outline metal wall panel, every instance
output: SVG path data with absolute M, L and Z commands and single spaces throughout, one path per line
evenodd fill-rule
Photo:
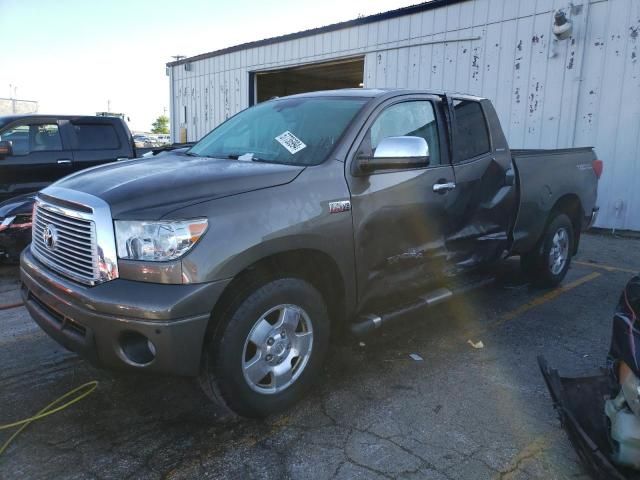
M 553 10 L 570 8 L 567 0 L 470 0 L 464 2 L 408 15 L 241 50 L 192 62 L 190 72 L 181 65 L 170 67 L 171 91 L 171 120 L 173 140 L 178 140 L 180 128 L 186 128 L 189 141 L 197 140 L 214 127 L 249 104 L 249 73 L 359 55 L 365 55 L 364 83 L 366 87 L 402 87 L 466 92 L 488 97 L 494 102 L 510 144 L 515 148 L 549 148 L 594 145 L 605 166 L 599 193 L 601 212 L 597 225 L 610 228 L 640 230 L 640 45 L 640 0 L 574 0 L 571 18 L 574 28 L 571 40 L 557 41 L 552 34 Z M 188 112 L 186 122 L 182 116 L 186 105 Z

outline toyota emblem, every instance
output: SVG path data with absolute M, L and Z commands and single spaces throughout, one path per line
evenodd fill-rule
M 54 251 L 56 248 L 58 240 L 58 232 L 53 224 L 50 224 L 45 227 L 43 234 L 43 239 L 45 247 L 50 251 Z

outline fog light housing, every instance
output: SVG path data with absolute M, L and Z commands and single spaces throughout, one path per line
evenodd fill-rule
M 119 342 L 120 349 L 125 361 L 130 364 L 136 366 L 146 366 L 150 364 L 155 360 L 156 354 L 156 348 L 152 341 L 145 336 L 137 332 L 129 331 L 120 335 Z

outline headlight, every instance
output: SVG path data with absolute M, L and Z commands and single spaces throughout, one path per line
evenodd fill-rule
M 118 257 L 122 259 L 150 261 L 166 261 L 179 258 L 192 248 L 206 231 L 208 223 L 206 218 L 181 221 L 115 221 L 115 231 Z

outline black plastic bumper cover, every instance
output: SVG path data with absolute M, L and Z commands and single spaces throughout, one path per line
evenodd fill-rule
M 608 456 L 610 451 L 608 437 L 608 428 L 604 411 L 604 400 L 612 391 L 612 380 L 608 373 L 604 372 L 596 376 L 576 378 L 568 378 L 560 377 L 557 371 L 550 369 L 543 357 L 538 357 L 539 366 L 562 424 L 575 450 L 592 477 L 599 480 L 635 480 L 640 479 L 640 472 L 618 468 L 610 461 Z

